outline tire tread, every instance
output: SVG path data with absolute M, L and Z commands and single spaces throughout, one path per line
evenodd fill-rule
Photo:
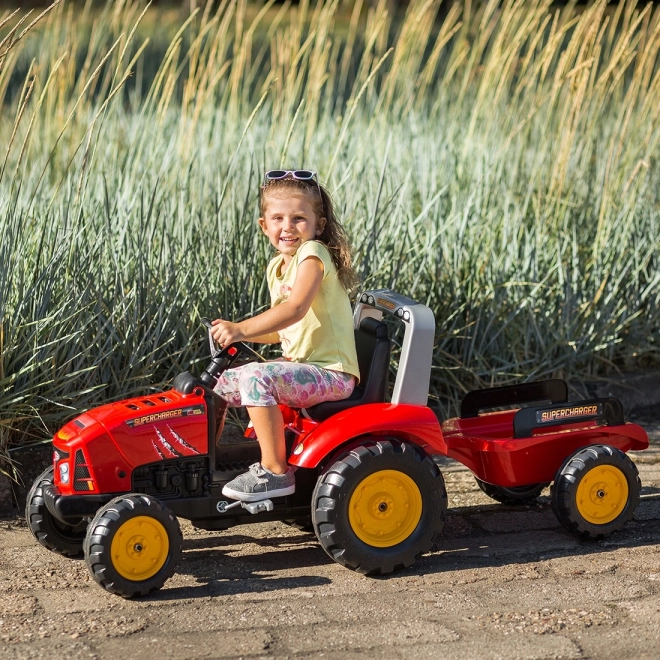
M 384 439 L 374 439 L 367 444 L 354 447 L 329 466 L 317 483 L 312 500 L 312 519 L 319 542 L 329 556 L 338 563 L 359 573 L 372 576 L 388 574 L 411 565 L 425 552 L 431 550 L 443 526 L 446 515 L 447 499 L 443 478 L 438 468 L 427 455 L 410 443 Z M 432 501 L 438 513 L 437 520 L 429 521 L 434 527 L 424 531 L 411 547 L 392 553 L 390 549 L 370 548 L 373 552 L 367 553 L 360 547 L 368 547 L 357 539 L 344 539 L 337 528 L 338 516 L 342 515 L 343 506 L 339 504 L 340 500 L 348 497 L 344 487 L 356 470 L 361 470 L 367 463 L 385 461 L 389 458 L 400 462 L 401 467 L 414 465 L 416 470 L 427 473 L 434 482 L 439 497 Z
M 129 494 L 117 497 L 100 510 L 90 524 L 84 544 L 85 561 L 95 581 L 108 592 L 127 598 L 144 596 L 162 587 L 166 580 L 174 574 L 177 562 L 180 557 L 183 538 L 177 519 L 159 500 L 148 495 L 136 494 Z M 109 555 L 109 547 L 105 539 L 112 534 L 112 528 L 121 518 L 124 511 L 131 514 L 136 512 L 141 514 L 137 507 L 144 507 L 144 515 L 163 516 L 166 523 L 166 528 L 170 536 L 170 558 L 162 569 L 155 575 L 141 583 L 123 579 L 121 576 L 116 575 L 104 555 Z
M 619 530 L 634 517 L 634 513 L 639 501 L 641 483 L 637 467 L 627 454 L 617 448 L 606 445 L 593 445 L 579 450 L 567 459 L 559 470 L 552 487 L 552 508 L 559 522 L 569 531 L 584 540 L 600 540 Z M 575 492 L 584 473 L 600 464 L 608 464 L 619 468 L 626 477 L 629 489 L 628 500 L 624 509 L 618 517 L 606 524 L 598 525 L 586 521 L 579 513 L 575 505 Z
M 60 523 L 54 519 L 46 507 L 43 495 L 43 485 L 53 482 L 54 467 L 50 466 L 36 478 L 26 498 L 25 517 L 28 528 L 39 544 L 51 551 L 68 558 L 78 558 L 83 556 L 83 536 L 78 540 L 75 535 L 67 539 L 65 533 L 57 529 L 56 525 Z

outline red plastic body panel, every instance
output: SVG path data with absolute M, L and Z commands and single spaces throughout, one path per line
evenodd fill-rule
M 61 483 L 59 472 L 55 470 L 54 482 L 61 494 L 109 493 L 130 491 L 132 470 L 139 466 L 168 459 L 208 454 L 208 424 L 206 404 L 201 390 L 188 395 L 183 395 L 173 389 L 159 394 L 119 401 L 96 408 L 67 423 L 55 436 L 53 442 L 55 447 L 69 453 L 71 479 L 68 484 Z M 74 462 L 76 453 L 80 448 L 83 452 L 91 474 L 92 490 L 81 491 L 73 489 Z
M 560 425 L 526 438 L 513 438 L 513 420 L 516 410 L 483 414 L 475 418 L 455 418 L 447 420 L 441 427 L 435 415 L 428 407 L 405 404 L 376 403 L 350 408 L 320 423 L 305 418 L 296 410 L 281 406 L 285 424 L 298 436 L 288 462 L 297 467 L 315 468 L 328 456 L 348 441 L 366 434 L 392 436 L 417 444 L 429 454 L 444 455 L 454 458 L 470 469 L 479 479 L 495 485 L 509 487 L 552 481 L 564 460 L 578 449 L 591 444 L 607 444 L 625 451 L 648 448 L 648 435 L 639 425 L 600 426 L 590 423 Z M 72 420 L 57 433 L 53 441 L 55 448 L 67 452 L 71 477 L 68 484 L 62 483 L 56 466 L 54 481 L 61 494 L 116 493 L 130 491 L 133 468 L 163 460 L 206 455 L 209 450 L 207 407 L 201 388 L 188 395 L 171 390 L 159 394 L 124 400 L 99 407 Z M 78 450 L 82 450 L 89 477 L 90 490 L 73 490 L 75 456 Z
M 289 456 L 289 463 L 298 467 L 315 468 L 325 457 L 347 441 L 358 436 L 368 434 L 380 434 L 397 437 L 410 441 L 422 447 L 430 454 L 447 454 L 447 447 L 436 415 L 427 407 L 404 404 L 395 404 L 375 403 L 348 409 L 337 414 L 317 425 L 308 432 L 299 436 L 303 446 L 301 454 Z
M 508 487 L 553 481 L 557 471 L 566 458 L 582 447 L 594 444 L 606 444 L 620 449 L 625 452 L 632 450 L 642 450 L 648 448 L 648 435 L 639 425 L 628 423 L 617 426 L 599 426 L 594 423 L 557 425 L 549 432 L 545 431 L 527 438 L 513 438 L 513 418 L 517 410 L 484 414 L 474 418 L 451 418 L 441 426 L 448 449 L 447 455 L 461 462 L 473 472 L 479 479 L 498 486 Z

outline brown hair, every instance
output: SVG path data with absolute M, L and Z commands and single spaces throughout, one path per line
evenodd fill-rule
M 344 288 L 348 291 L 357 284 L 358 278 L 352 264 L 350 243 L 343 227 L 335 215 L 333 204 L 330 196 L 326 189 L 315 180 L 298 180 L 288 176 L 287 178 L 268 181 L 260 187 L 260 215 L 265 218 L 267 203 L 266 196 L 272 192 L 283 191 L 292 194 L 305 195 L 309 200 L 317 218 L 325 217 L 326 223 L 322 233 L 316 238 L 327 247 L 337 270 L 338 277 Z

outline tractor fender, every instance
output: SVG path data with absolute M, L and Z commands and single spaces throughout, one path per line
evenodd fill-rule
M 359 436 L 376 434 L 399 438 L 417 445 L 430 454 L 447 454 L 447 449 L 437 417 L 428 407 L 406 404 L 373 403 L 350 408 L 334 415 L 318 425 L 295 445 L 288 461 L 291 465 L 308 468 L 315 468 L 329 455 L 342 445 Z

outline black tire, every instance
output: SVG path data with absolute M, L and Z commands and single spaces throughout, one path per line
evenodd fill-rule
M 491 498 L 501 503 L 509 505 L 513 505 L 529 503 L 537 499 L 541 493 L 549 484 L 549 482 L 528 485 L 517 487 L 502 487 L 487 483 L 475 477 L 477 483 L 482 491 Z
M 447 507 L 447 496 L 443 478 L 438 468 L 428 456 L 412 444 L 379 438 L 369 438 L 364 445 L 353 448 L 335 462 L 319 477 L 312 499 L 312 519 L 318 540 L 329 556 L 345 567 L 367 575 L 385 574 L 412 565 L 421 554 L 431 549 L 444 524 Z M 361 505 L 362 493 L 371 505 L 357 524 L 352 524 L 349 506 L 355 494 L 354 509 Z M 370 529 L 370 525 L 383 526 L 387 546 L 378 546 L 377 532 Z M 392 501 L 389 496 L 398 497 L 397 490 L 412 495 L 406 500 Z M 380 478 L 377 485 L 369 485 L 384 471 L 388 471 L 385 478 Z M 405 533 L 403 538 L 397 538 L 397 527 L 402 527 Z M 410 507 L 412 503 L 412 516 L 406 512 Z M 378 521 L 377 516 L 385 516 L 384 521 Z M 384 495 L 375 491 L 382 487 Z M 386 516 L 393 516 L 390 522 Z
M 47 549 L 69 558 L 83 557 L 83 545 L 88 524 L 88 519 L 81 518 L 71 524 L 63 523 L 52 515 L 46 506 L 43 495 L 43 486 L 52 484 L 54 468 L 51 466 L 36 478 L 26 498 L 25 516 L 28 527 L 37 541 Z
M 582 539 L 593 540 L 602 539 L 619 530 L 632 519 L 640 498 L 641 484 L 636 466 L 626 454 L 617 448 L 605 445 L 594 445 L 579 450 L 567 459 L 557 473 L 551 492 L 553 509 L 560 523 L 571 532 Z
M 146 595 L 160 588 L 174 573 L 181 556 L 182 535 L 177 518 L 158 499 L 142 494 L 129 494 L 115 498 L 99 510 L 89 526 L 88 533 L 84 543 L 85 561 L 95 581 L 109 592 L 128 598 Z M 163 528 L 167 538 L 167 544 L 162 540 Z M 112 553 L 113 541 L 117 538 L 117 545 Z

